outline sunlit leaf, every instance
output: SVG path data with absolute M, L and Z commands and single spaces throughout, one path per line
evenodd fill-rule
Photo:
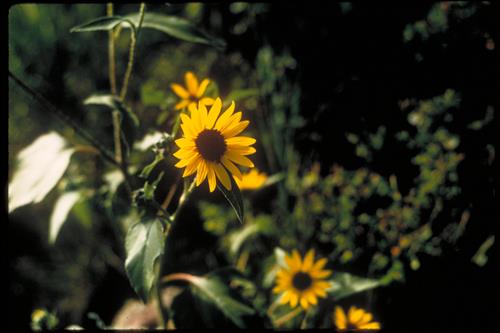
M 167 34 L 172 37 L 194 43 L 208 44 L 220 49 L 225 47 L 225 42 L 219 39 L 210 36 L 199 29 L 188 20 L 175 16 L 171 16 L 155 13 L 145 13 L 142 25 L 142 28 L 149 28 L 157 30 Z M 140 18 L 139 13 L 135 13 L 124 17 L 134 23 L 134 25 L 138 26 Z
M 491 235 L 486 239 L 480 247 L 472 258 L 471 261 L 477 265 L 481 267 L 485 265 L 488 261 L 488 257 L 486 253 L 494 244 L 495 240 L 495 236 Z
M 71 157 L 74 152 L 74 148 L 68 147 L 65 139 L 55 132 L 51 132 L 37 138 L 32 144 L 21 151 L 18 156 L 18 165 L 10 183 L 8 191 L 9 205 L 8 209 L 9 213 L 21 206 L 32 203 L 37 203 L 43 200 L 50 190 L 54 188 L 63 175 L 68 166 Z
M 141 221 L 131 226 L 126 236 L 125 245 L 127 255 L 125 265 L 126 273 L 133 288 L 145 303 L 149 300 L 150 293 L 156 279 L 155 270 L 155 264 L 157 260 L 163 252 L 164 248 L 164 241 L 162 225 L 158 218 L 150 217 L 144 217 Z
M 381 285 L 380 281 L 375 279 L 371 279 L 355 276 L 348 273 L 342 272 L 334 272 L 333 276 L 330 280 L 331 287 L 327 291 L 336 301 L 354 294 L 372 289 L 377 287 Z
M 60 230 L 67 219 L 68 214 L 76 203 L 81 197 L 81 191 L 71 191 L 67 192 L 60 196 L 55 205 L 50 218 L 49 227 L 49 243 L 53 244 L 56 240 Z
M 238 220 L 243 224 L 244 212 L 244 208 L 241 193 L 238 187 L 233 178 L 234 177 L 229 177 L 231 184 L 231 191 L 227 190 L 223 185 L 217 182 L 217 188 L 222 192 L 225 197 L 229 202 L 234 209 L 236 213 Z

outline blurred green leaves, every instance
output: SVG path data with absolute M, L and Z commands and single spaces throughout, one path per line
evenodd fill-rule
M 54 188 L 65 172 L 69 164 L 71 157 L 75 151 L 73 147 L 68 147 L 66 140 L 54 131 L 37 138 L 32 144 L 21 151 L 18 156 L 18 164 L 15 172 L 9 185 L 9 205 L 8 209 L 9 213 L 21 206 L 32 203 L 37 203 L 43 200 L 48 193 Z
M 331 286 L 327 291 L 334 300 L 337 301 L 341 299 L 357 293 L 369 290 L 377 287 L 381 285 L 380 281 L 375 279 L 371 279 L 355 276 L 348 273 L 342 272 L 334 272 L 332 279 L 328 280 Z

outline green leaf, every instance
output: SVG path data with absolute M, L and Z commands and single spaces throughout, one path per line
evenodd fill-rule
M 240 328 L 244 328 L 247 326 L 243 317 L 250 316 L 255 314 L 255 310 L 251 307 L 243 303 L 241 299 L 236 299 L 234 294 L 228 286 L 232 277 L 242 275 L 234 269 L 222 269 L 203 276 L 205 277 L 197 277 L 190 281 L 193 288 L 193 295 L 202 299 L 202 300 L 211 304 L 221 311 L 224 316 L 231 320 L 234 324 Z
M 148 178 L 150 173 L 152 172 L 156 165 L 164 159 L 164 157 L 163 152 L 159 151 L 158 151 L 155 156 L 155 159 L 151 163 L 144 167 L 139 176 L 139 177 L 144 178 Z
M 198 43 L 211 45 L 219 49 L 223 49 L 225 46 L 225 42 L 220 39 L 212 37 L 197 28 L 188 20 L 175 16 L 171 16 L 155 13 L 145 13 L 141 28 L 148 28 L 160 31 L 172 37 L 182 40 L 194 43 Z M 140 18 L 139 12 L 125 16 L 124 18 L 129 20 L 138 26 Z
M 235 211 L 238 219 L 243 224 L 244 213 L 244 209 L 242 197 L 239 188 L 235 182 L 232 176 L 229 176 L 231 183 L 231 191 L 227 190 L 223 185 L 217 182 L 217 188 L 222 192 L 225 197 L 229 202 Z
M 70 32 L 82 32 L 103 31 L 107 31 L 111 30 L 116 27 L 121 23 L 126 22 L 135 29 L 135 25 L 129 20 L 120 16 L 104 16 L 85 23 L 77 26 L 70 29 Z
M 327 291 L 336 301 L 349 296 L 353 294 L 369 290 L 377 287 L 381 285 L 380 280 L 371 279 L 355 276 L 348 273 L 342 272 L 335 272 L 332 279 L 330 280 L 331 286 Z
M 238 229 L 230 235 L 230 253 L 233 257 L 238 253 L 243 243 L 248 239 L 260 231 L 258 224 L 247 224 L 243 229 Z
M 95 105 L 102 106 L 112 112 L 119 112 L 120 116 L 121 130 L 121 138 L 128 155 L 129 152 L 129 148 L 136 138 L 136 132 L 140 124 L 138 117 L 132 111 L 130 108 L 126 107 L 124 103 L 116 96 L 107 94 L 94 94 L 83 101 L 84 105 Z
M 23 149 L 18 155 L 18 165 L 10 183 L 9 182 L 8 195 L 9 205 L 8 209 L 9 213 L 21 206 L 32 203 L 37 203 L 43 200 L 48 193 L 54 188 L 63 175 L 69 164 L 71 157 L 75 150 L 67 147 L 67 143 L 65 139 L 54 131 L 37 138 L 31 145 Z
M 233 100 L 236 102 L 240 101 L 240 100 L 252 97 L 258 96 L 259 94 L 259 90 L 257 89 L 239 89 L 231 92 L 225 99 L 225 106 L 230 104 Z
M 136 293 L 140 296 L 144 303 L 148 302 L 151 290 L 156 281 L 155 264 L 162 254 L 164 250 L 164 241 L 162 225 L 158 218 L 152 217 L 143 217 L 141 221 L 131 226 L 127 233 L 125 242 L 126 254 L 125 269 L 130 282 Z
M 54 244 L 62 226 L 66 220 L 69 213 L 78 200 L 80 199 L 82 195 L 80 191 L 71 191 L 67 192 L 60 196 L 55 205 L 50 218 L 49 225 L 49 243 Z
M 485 265 L 488 261 L 488 257 L 485 253 L 494 245 L 495 239 L 495 235 L 490 235 L 483 243 L 472 258 L 471 261 L 477 265 L 481 267 Z

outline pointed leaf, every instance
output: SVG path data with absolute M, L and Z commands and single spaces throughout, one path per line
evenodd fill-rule
M 225 197 L 229 202 L 234 209 L 236 213 L 238 220 L 243 224 L 244 213 L 244 209 L 243 202 L 240 190 L 232 176 L 229 177 L 231 184 L 231 191 L 227 190 L 223 185 L 217 182 L 217 188 L 222 192 Z
M 369 290 L 377 287 L 382 284 L 380 280 L 372 279 L 365 278 L 352 275 L 348 273 L 342 272 L 334 272 L 333 278 L 329 282 L 331 283 L 331 287 L 327 291 L 336 301 L 349 296 L 353 294 Z
M 57 237 L 62 226 L 66 220 L 69 213 L 78 200 L 81 198 L 81 192 L 77 191 L 71 191 L 67 192 L 60 196 L 55 205 L 50 218 L 49 227 L 49 243 L 51 244 L 55 243 Z
M 226 270 L 219 270 L 205 276 L 196 278 L 191 281 L 193 287 L 193 294 L 198 297 L 214 306 L 223 313 L 224 316 L 231 320 L 234 324 L 240 328 L 245 328 L 246 324 L 244 320 L 244 316 L 251 316 L 256 313 L 254 309 L 248 305 L 243 303 L 241 299 L 236 299 L 228 286 L 232 274 L 236 274 L 236 272 L 226 272 Z
M 185 19 L 176 16 L 172 16 L 155 13 L 145 13 L 141 28 L 149 28 L 157 30 L 176 38 L 182 40 L 195 43 L 208 44 L 220 49 L 225 48 L 225 42 L 217 38 L 212 37 L 202 31 L 189 21 Z M 139 13 L 135 13 L 123 17 L 133 22 L 137 27 L 140 19 Z
M 158 218 L 150 217 L 144 217 L 140 222 L 131 226 L 126 236 L 125 245 L 127 256 L 125 264 L 126 273 L 133 288 L 146 304 L 149 299 L 149 297 L 156 278 L 155 269 L 155 264 L 157 260 L 163 252 L 164 248 L 164 241 L 162 225 Z
M 126 21 L 130 25 L 134 27 L 132 22 L 131 22 L 125 18 L 118 16 L 107 16 L 103 17 L 98 18 L 77 26 L 70 29 L 70 32 L 82 32 L 103 31 L 107 31 L 111 30 L 120 24 Z
M 9 185 L 8 192 L 9 205 L 8 209 L 9 213 L 21 206 L 32 203 L 37 203 L 43 200 L 50 190 L 54 188 L 63 175 L 69 164 L 71 156 L 74 152 L 74 148 L 68 148 L 66 140 L 54 131 L 37 138 L 32 144 L 21 151 L 18 155 L 18 165 L 16 170 Z

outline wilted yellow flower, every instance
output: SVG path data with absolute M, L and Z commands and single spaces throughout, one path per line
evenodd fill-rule
M 373 317 L 371 313 L 369 313 L 362 309 L 352 306 L 349 309 L 347 316 L 344 311 L 340 306 L 336 306 L 333 316 L 333 321 L 338 330 L 380 330 L 381 325 L 377 322 L 373 321 Z
M 206 105 L 212 105 L 214 101 L 211 97 L 203 97 L 203 96 L 210 81 L 209 79 L 205 79 L 199 84 L 196 76 L 191 72 L 189 71 L 185 73 L 185 80 L 186 88 L 180 85 L 175 83 L 171 84 L 171 88 L 177 96 L 181 97 L 181 101 L 175 105 L 175 109 L 178 110 L 188 107 L 192 105 L 196 107 L 198 102 L 200 101 Z
M 280 270 L 277 274 L 276 286 L 273 290 L 274 293 L 282 293 L 280 301 L 281 304 L 290 303 L 290 307 L 296 307 L 298 303 L 304 309 L 308 309 L 309 305 L 317 305 L 317 297 L 327 297 L 326 289 L 330 288 L 330 283 L 323 279 L 331 275 L 331 271 L 323 269 L 327 262 L 326 257 L 314 262 L 314 250 L 310 249 L 307 253 L 303 260 L 297 250 L 292 251 L 292 256 L 286 255 L 285 260 L 287 267 Z
M 256 152 L 255 148 L 249 147 L 257 141 L 252 137 L 238 136 L 249 124 L 249 120 L 241 121 L 242 112 L 234 113 L 235 105 L 234 100 L 226 111 L 220 115 L 222 106 L 221 98 L 217 98 L 208 112 L 203 102 L 199 102 L 198 108 L 193 104 L 189 104 L 190 117 L 185 114 L 181 114 L 181 128 L 184 136 L 174 142 L 181 148 L 172 155 L 181 160 L 174 166 L 185 169 L 182 177 L 186 177 L 196 172 L 196 185 L 199 186 L 207 177 L 210 191 L 215 191 L 217 177 L 226 189 L 231 190 L 231 182 L 229 177 L 233 175 L 241 179 L 241 173 L 234 163 L 247 167 L 254 168 L 253 162 L 245 156 Z
M 255 168 L 251 169 L 248 173 L 244 173 L 242 176 L 242 180 L 239 180 L 239 179 L 235 177 L 235 181 L 238 186 L 241 190 L 254 190 L 259 188 L 264 184 L 267 179 L 268 178 L 266 174 L 262 172 L 260 172 Z

